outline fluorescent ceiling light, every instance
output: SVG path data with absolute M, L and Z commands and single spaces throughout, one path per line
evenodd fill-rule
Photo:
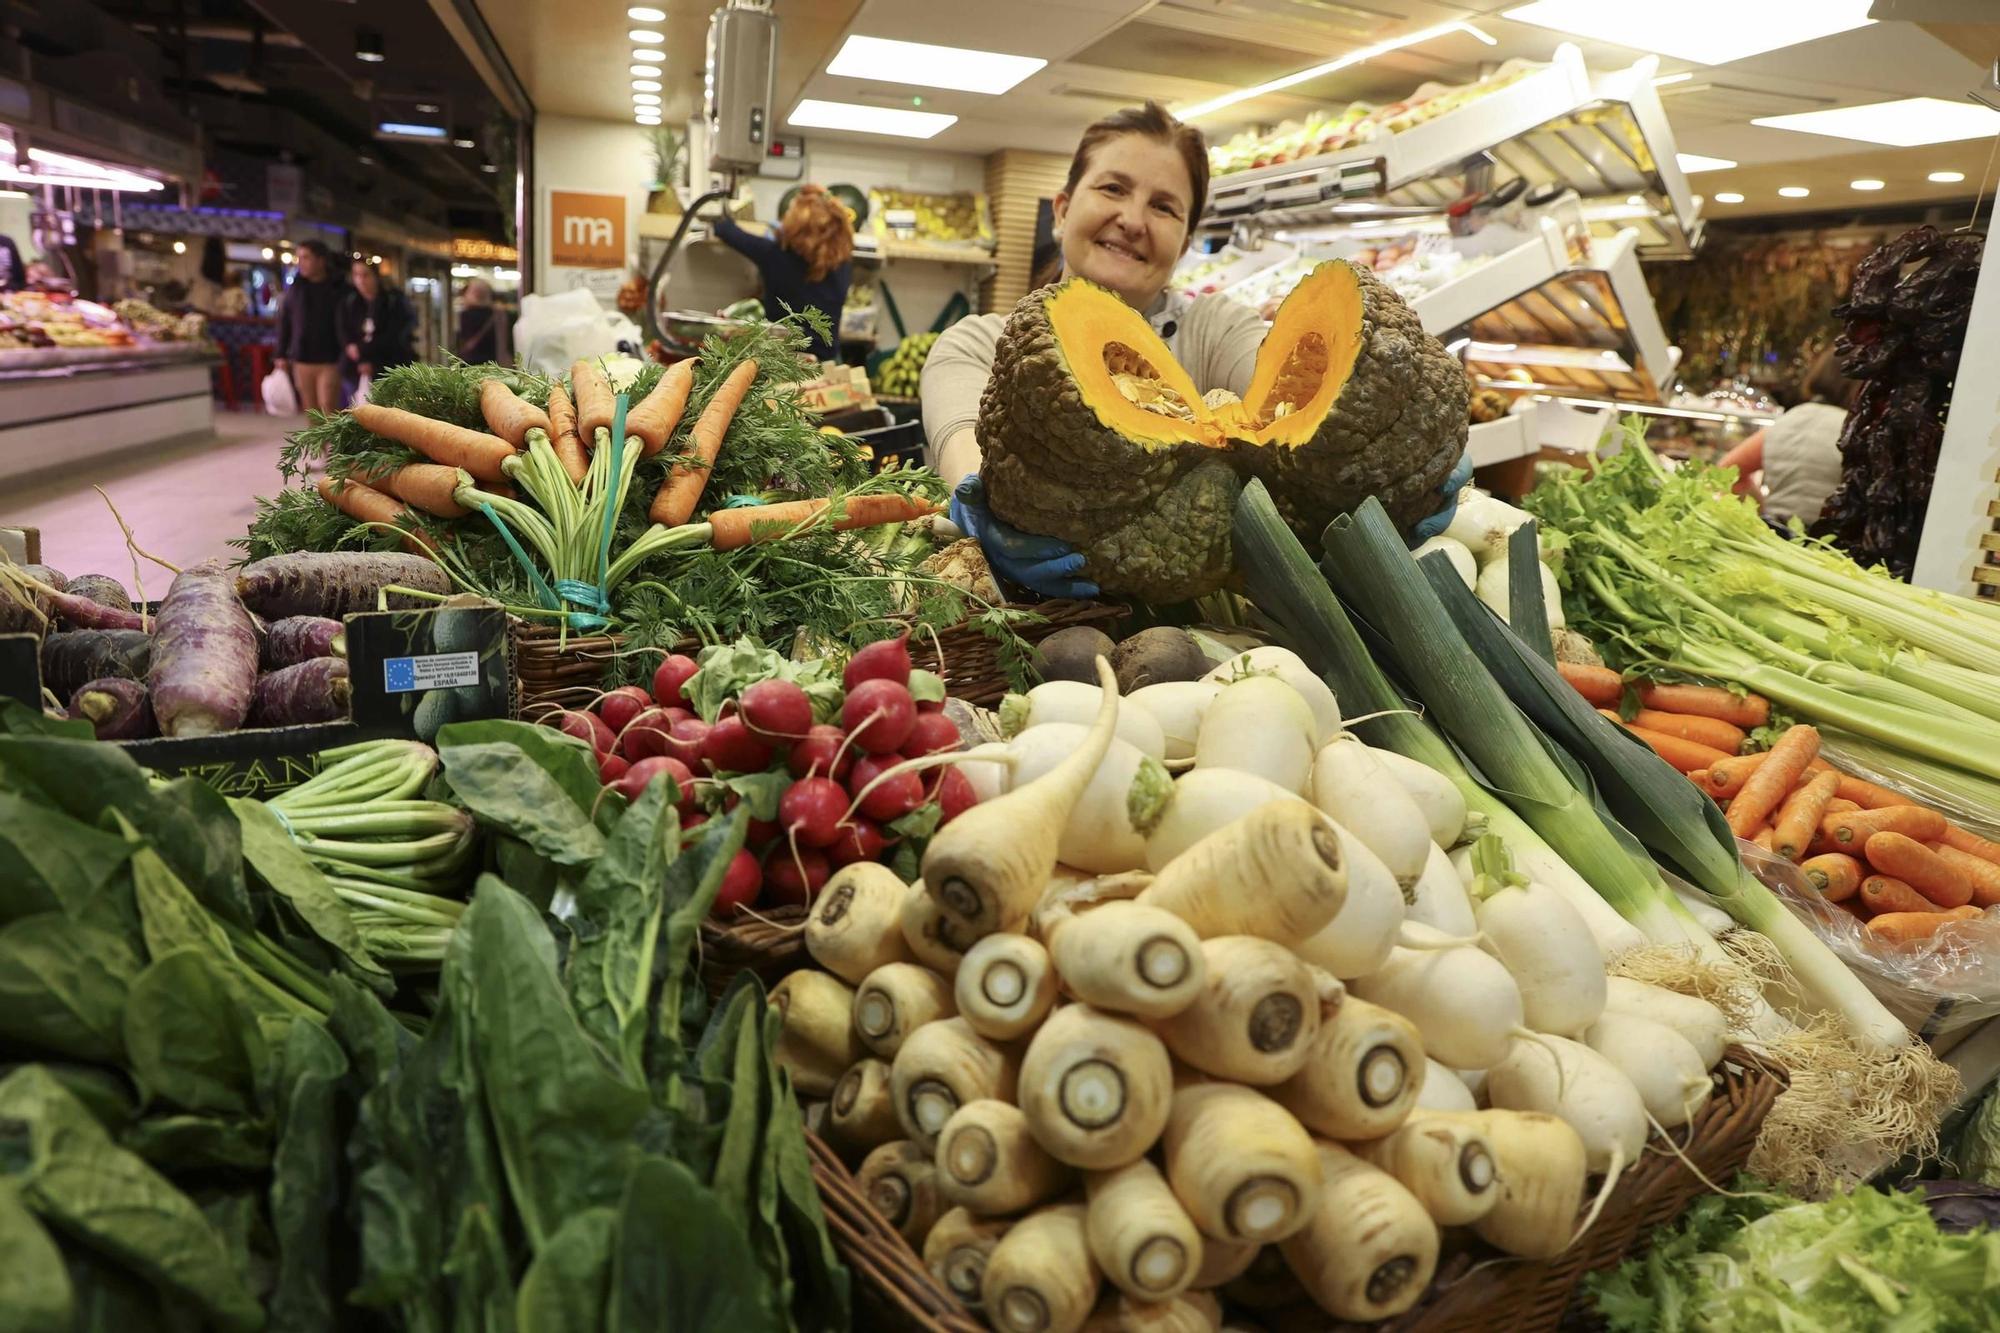
M 1658 87 L 1671 85 L 1690 80 L 1695 76 L 1692 70 L 1657 77 L 1652 80 L 1653 86 Z
M 1312 80 L 1387 53 L 1458 32 L 1470 34 L 1486 45 L 1496 45 L 1495 39 L 1469 23 L 1449 22 L 1390 39 L 1295 73 L 1177 110 L 1176 115 L 1184 120 L 1206 115 L 1246 100 Z
M 628 32 L 628 39 L 635 43 L 649 46 L 663 44 L 665 39 L 664 34 L 656 30 L 646 29 L 636 29 Z
M 1741 193 L 1733 192 L 1719 192 L 1712 197 L 1717 203 L 1732 204 L 1737 204 L 1744 202 L 1744 197 Z
M 661 98 L 656 94 L 640 92 L 633 94 L 633 101 L 636 105 L 644 107 L 657 107 L 661 105 Z
M 802 98 L 786 120 L 793 127 L 851 131 L 928 140 L 955 123 L 959 117 L 953 115 Z
M 11 178 L 47 183 L 124 191 L 148 192 L 163 189 L 163 183 L 133 171 L 106 166 L 90 160 L 39 148 L 30 148 L 27 153 L 31 161 L 45 168 L 54 168 L 53 172 L 46 170 L 31 175 L 16 171 Z
M 629 74 L 635 78 L 646 78 L 651 79 L 660 77 L 662 71 L 655 66 L 643 64 L 635 64 L 629 68 Z
M 1753 119 L 1758 126 L 1900 147 L 1982 138 L 2000 133 L 2000 113 L 1972 103 L 1926 97 Z
M 631 84 L 633 91 L 655 93 L 662 91 L 663 85 L 657 80 L 651 79 L 634 79 Z
M 424 114 L 437 114 L 441 108 L 436 104 L 432 103 L 419 103 L 416 107 L 417 112 Z
M 647 49 L 636 49 L 631 52 L 631 58 L 636 61 L 651 63 L 663 63 L 666 59 L 666 54 L 662 51 Z
M 1850 188 L 1859 191 L 1879 191 L 1885 187 L 1885 182 L 1878 179 L 1858 179 L 1850 182 Z
M 470 149 L 476 146 L 474 140 L 470 138 L 455 138 L 452 142 L 454 147 L 462 149 Z
M 0 189 L 0 199 L 19 199 L 24 200 L 33 198 L 29 192 L 9 189 Z
M 983 94 L 1003 94 L 1048 64 L 1046 59 L 864 36 L 850 36 L 827 68 L 827 74 Z
M 1503 12 L 1505 18 L 1578 36 L 1707 65 L 1717 65 L 1869 25 L 1870 0 L 1758 0 L 1748 5 L 1739 0 L 1674 0 L 1674 4 L 1587 0 L 1536 0 Z
M 1930 173 L 1927 178 L 1932 183 L 1955 183 L 1962 182 L 1965 178 L 1964 173 L 1955 171 L 1940 171 Z
M 1739 164 L 1733 160 L 1688 153 L 1676 153 L 1677 163 L 1684 174 L 1693 174 L 1706 171 L 1735 168 Z
M 378 133 L 382 134 L 431 140 L 441 140 L 447 137 L 448 131 L 441 126 L 387 122 L 378 123 Z
M 657 8 L 640 6 L 628 8 L 627 13 L 628 18 L 640 22 L 657 22 L 664 21 L 666 17 L 665 11 Z
M 1793 186 L 1781 187 L 1777 190 L 1778 195 L 1785 198 L 1805 198 L 1810 196 L 1810 190 L 1805 187 Z

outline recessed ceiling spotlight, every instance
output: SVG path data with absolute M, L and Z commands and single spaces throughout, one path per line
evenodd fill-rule
M 1737 204 L 1744 202 L 1744 197 L 1741 193 L 1733 192 L 1719 192 L 1713 196 L 1715 202 L 1727 204 Z
M 658 8 L 639 6 L 628 8 L 627 13 L 628 18 L 640 22 L 662 22 L 667 17 L 665 11 Z
M 656 30 L 648 29 L 635 29 L 628 32 L 628 37 L 632 42 L 646 46 L 655 46 L 663 44 L 665 40 L 664 34 Z
M 380 63 L 386 61 L 386 52 L 383 38 L 380 32 L 370 29 L 356 29 L 354 58 L 367 63 Z
M 652 93 L 658 93 L 662 91 L 663 85 L 658 80 L 650 79 L 634 79 L 631 85 L 634 91 Z
M 1962 182 L 1965 178 L 1964 172 L 1955 171 L 1937 171 L 1929 174 L 1927 178 L 1932 183 L 1955 183 Z
M 662 51 L 647 49 L 635 49 L 631 54 L 631 58 L 636 61 L 652 63 L 663 63 L 666 59 L 666 54 Z
M 452 139 L 453 146 L 462 149 L 470 149 L 476 146 L 475 142 L 472 138 L 464 137 Z
M 1879 179 L 1865 178 L 1851 181 L 1850 188 L 1859 191 L 1878 191 L 1885 188 L 1885 182 Z
M 1789 186 L 1779 188 L 1777 192 L 1781 197 L 1790 198 L 1805 198 L 1810 195 L 1810 191 L 1807 187 Z

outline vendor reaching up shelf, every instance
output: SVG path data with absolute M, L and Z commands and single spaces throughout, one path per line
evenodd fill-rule
M 817 183 L 801 187 L 772 236 L 749 233 L 724 213 L 714 221 L 715 236 L 756 264 L 763 284 L 764 317 L 775 322 L 792 310 L 817 309 L 826 317 L 829 329 L 837 332 L 852 277 L 853 219 L 844 206 Z M 836 363 L 839 359 L 832 339 L 812 332 L 808 351 L 823 362 Z

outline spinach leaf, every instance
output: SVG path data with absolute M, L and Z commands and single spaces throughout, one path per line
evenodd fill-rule
M 776 1085 L 767 1133 L 769 1168 L 775 1173 L 780 1199 L 780 1217 L 791 1273 L 798 1287 L 794 1308 L 815 1313 L 820 1328 L 842 1331 L 850 1326 L 852 1302 L 850 1274 L 840 1259 L 827 1224 L 813 1175 L 804 1119 L 784 1073 L 773 1062 L 767 1073 Z M 775 1049 L 776 1031 L 783 1019 L 774 1013 L 767 1016 L 767 1049 Z
M 578 803 L 562 782 L 529 758 L 522 746 L 508 742 L 455 745 L 440 751 L 456 800 L 486 825 L 521 839 L 541 855 L 562 866 L 586 866 L 603 852 L 603 837 L 588 815 L 589 805 Z
M 662 910 L 662 884 L 679 836 L 678 819 L 668 801 L 670 783 L 651 783 L 615 826 L 604 850 L 575 891 L 569 922 L 574 942 L 566 961 L 565 975 L 579 1021 L 623 1065 L 629 1083 L 644 1083 L 643 1045 Z
M 711 818 L 700 826 L 668 868 L 663 895 L 665 913 L 664 933 L 659 947 L 655 1002 L 657 1010 L 649 1062 L 655 1086 L 664 1086 L 663 1104 L 675 1105 L 674 1080 L 682 1063 L 684 1047 L 681 1030 L 686 984 L 692 981 L 688 971 L 697 932 L 711 909 L 730 860 L 742 847 L 748 814 L 741 805 L 725 817 Z
M 486 1207 L 476 1205 L 463 1212 L 444 1271 L 453 1281 L 453 1333 L 515 1333 L 515 1293 L 509 1274 L 506 1251 L 493 1215 Z
M 122 839 L 16 793 L 0 790 L 0 922 L 46 911 L 60 910 L 74 918 L 104 925 L 138 924 L 128 900 L 123 902 L 105 888 L 129 854 L 129 845 Z
M 264 1313 L 234 1265 L 224 1240 L 193 1203 L 138 1157 L 116 1146 L 82 1106 L 44 1071 L 31 1065 L 0 1081 L 0 1168 L 15 1176 L 24 1202 L 38 1217 L 196 1307 L 221 1329 L 251 1333 L 262 1327 Z
M 778 1309 L 790 1310 L 791 1287 L 783 1239 L 778 1226 L 778 1191 L 775 1159 L 767 1155 L 767 1131 L 772 1116 L 770 1058 L 765 1041 L 765 1001 L 762 987 L 747 969 L 732 985 L 713 1028 L 715 1040 L 704 1042 L 706 1056 L 713 1052 L 712 1064 L 727 1059 L 730 1101 L 709 1184 L 728 1214 L 741 1226 L 768 1279 L 777 1289 Z
M 775 1333 L 786 1326 L 774 1304 L 772 1291 L 738 1227 L 716 1224 L 719 1202 L 680 1162 L 646 1155 L 631 1170 L 619 1209 L 609 1327 L 619 1329 L 694 1330 L 725 1329 L 733 1333 Z
M 270 1239 L 263 1222 L 261 1192 L 254 1189 L 229 1189 L 202 1193 L 193 1196 L 203 1215 L 222 1239 L 233 1266 L 252 1293 L 269 1290 L 270 1266 L 267 1257 Z
M 143 1280 L 87 1248 L 64 1238 L 58 1243 L 75 1297 L 74 1333 L 130 1333 L 142 1329 L 150 1333 L 205 1333 L 203 1320 L 187 1301 L 164 1295 Z
M 235 956 L 226 933 L 204 909 L 183 882 L 150 845 L 134 845 L 131 858 L 132 881 L 148 955 L 155 960 L 178 949 L 195 948 L 230 960 Z M 128 837 L 138 837 L 127 823 Z
M 645 1087 L 620 1080 L 571 1009 L 556 972 L 554 941 L 533 906 L 492 876 L 485 876 L 454 934 L 454 955 L 446 965 L 469 977 L 473 992 L 473 1048 L 506 1177 L 531 1247 L 539 1253 L 566 1218 L 591 1206 L 609 1205 L 616 1198 L 630 1136 L 651 1105 Z
M 609 1207 L 588 1209 L 567 1219 L 545 1248 L 531 1261 L 517 1291 L 516 1318 L 520 1333 L 573 1333 L 604 1328 L 612 1275 L 612 1249 L 618 1214 Z
M 31 1049 L 85 1061 L 123 1063 L 125 1052 L 123 1024 L 129 990 L 144 964 L 122 937 L 78 923 L 56 912 L 21 918 L 0 930 L 0 1037 Z
M 70 1333 L 74 1320 L 74 1292 L 57 1245 L 21 1200 L 17 1183 L 0 1177 L 0 1309 L 5 1315 L 7 1328 L 15 1333 Z
M 57 718 L 13 698 L 0 697 L 0 734 L 15 735 L 36 735 L 94 741 L 94 729 L 90 723 L 82 719 Z
M 371 955 L 346 906 L 268 808 L 260 802 L 233 798 L 229 803 L 238 820 L 244 858 L 264 886 L 286 901 L 311 931 L 339 954 L 344 964 L 369 983 L 392 982 L 388 973 Z
M 255 1017 L 232 997 L 229 979 L 212 954 L 197 948 L 181 948 L 158 957 L 133 983 L 125 1013 L 125 1042 L 132 1070 L 146 1098 L 161 1097 L 189 1110 L 248 1115 L 257 1110 L 257 1085 L 268 1053 Z
M 602 785 L 594 755 L 587 744 L 551 727 L 502 719 L 449 724 L 438 732 L 436 747 L 442 756 L 455 747 L 498 744 L 514 747 L 562 789 L 579 809 L 588 810 L 598 801 Z
M 127 1079 L 117 1071 L 97 1066 L 45 1061 L 35 1062 L 79 1101 L 108 1132 L 117 1135 L 130 1125 L 138 1111 L 132 1087 Z M 0 1063 L 0 1080 L 25 1065 Z
M 277 1114 L 279 1129 L 275 1151 L 270 1156 L 269 1210 L 276 1241 L 278 1266 L 268 1304 L 271 1333 L 303 1333 L 338 1327 L 345 1300 L 335 1284 L 335 1248 L 346 1241 L 345 1227 L 338 1228 L 342 1188 L 340 1169 L 345 1145 L 341 1119 L 349 1104 L 345 1080 L 351 1066 L 338 1045 L 317 1023 L 292 1023 L 281 1053 Z
M 118 1138 L 121 1145 L 163 1171 L 179 1175 L 190 1171 L 227 1170 L 262 1173 L 270 1165 L 271 1143 L 267 1124 L 247 1117 L 230 1118 L 202 1115 L 175 1114 L 148 1117 L 133 1124 Z

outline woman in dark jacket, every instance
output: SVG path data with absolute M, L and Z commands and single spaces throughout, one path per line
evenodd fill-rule
M 724 215 L 714 223 L 716 237 L 743 254 L 758 267 L 764 285 L 762 300 L 766 319 L 778 320 L 790 309 L 818 308 L 827 318 L 832 337 L 813 336 L 808 350 L 822 361 L 836 362 L 840 318 L 852 277 L 853 220 L 846 208 L 819 185 L 809 184 L 799 190 L 774 234 L 767 237 L 749 233 Z
M 340 334 L 347 358 L 360 375 L 374 377 L 389 369 L 415 361 L 414 343 L 415 317 L 406 295 L 397 287 L 383 280 L 378 266 L 357 259 L 352 266 L 353 292 L 342 305 Z

